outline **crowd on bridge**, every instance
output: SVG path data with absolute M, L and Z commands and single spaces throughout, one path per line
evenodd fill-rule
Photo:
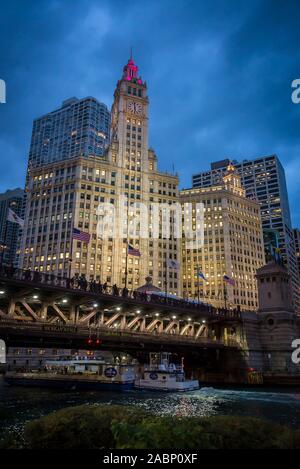
M 216 308 L 211 305 L 194 300 L 194 301 L 181 298 L 176 298 L 161 294 L 161 296 L 155 293 L 141 292 L 134 290 L 130 290 L 126 287 L 120 288 L 115 284 L 111 286 L 106 282 L 102 283 L 98 280 L 92 280 L 88 281 L 85 275 L 76 274 L 72 278 L 57 276 L 52 273 L 42 273 L 38 271 L 32 271 L 29 269 L 24 270 L 15 268 L 12 266 L 0 266 L 0 276 L 8 279 L 12 279 L 55 287 L 61 287 L 72 290 L 78 290 L 96 295 L 107 295 L 144 302 L 159 304 L 164 304 L 170 306 L 192 310 L 212 316 L 226 316 L 240 318 L 240 308 L 234 309 Z

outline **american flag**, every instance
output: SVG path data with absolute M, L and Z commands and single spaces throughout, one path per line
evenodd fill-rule
M 233 286 L 235 285 L 235 283 L 234 279 L 233 279 L 226 275 L 225 274 L 223 278 L 225 282 Z
M 178 261 L 172 259 L 168 259 L 167 264 L 168 267 L 172 269 L 179 270 L 180 266 L 179 262 L 176 262 Z
M 13 223 L 16 223 L 20 225 L 22 229 L 24 226 L 24 220 L 17 215 L 14 211 L 9 208 L 8 209 L 7 216 L 7 220 Z
M 135 257 L 140 257 L 141 255 L 140 251 L 132 246 L 133 245 L 128 244 L 128 255 L 137 256 Z
M 73 239 L 75 239 L 83 242 L 88 244 L 90 241 L 90 237 L 91 237 L 89 233 L 84 232 L 76 228 L 73 228 Z
M 197 275 L 199 277 L 197 278 L 202 278 L 204 281 L 208 281 L 203 272 L 199 271 Z

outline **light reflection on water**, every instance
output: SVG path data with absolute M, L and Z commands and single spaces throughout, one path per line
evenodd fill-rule
M 175 393 L 168 394 L 142 391 L 130 391 L 121 393 L 105 392 L 80 392 L 72 391 L 68 392 L 62 391 L 32 388 L 9 387 L 5 386 L 0 376 L 0 433 L 13 431 L 21 434 L 25 423 L 29 421 L 64 407 L 85 404 L 95 404 L 99 403 L 133 405 L 149 410 L 159 415 L 196 416 L 231 415 L 243 415 L 268 419 L 300 429 L 300 390 L 292 391 L 243 389 L 239 390 L 207 388 L 203 388 L 198 391 L 183 394 Z M 1 416 L 1 409 L 5 409 L 5 414 Z

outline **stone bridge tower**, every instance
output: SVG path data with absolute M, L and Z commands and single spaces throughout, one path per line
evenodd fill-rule
M 293 350 L 291 346 L 293 340 L 299 336 L 299 332 L 298 317 L 295 313 L 292 300 L 292 292 L 290 282 L 290 276 L 286 268 L 281 264 L 271 261 L 257 271 L 258 292 L 259 298 L 258 323 L 258 331 L 262 349 L 263 366 L 264 372 L 283 373 L 295 373 L 297 367 L 292 362 L 291 357 Z

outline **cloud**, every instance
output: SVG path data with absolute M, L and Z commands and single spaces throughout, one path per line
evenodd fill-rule
M 70 2 L 55 0 L 25 1 L 12 0 L 2 7 L 0 21 L 0 77 L 7 81 L 8 104 L 0 106 L 0 144 L 1 170 L 0 187 L 19 185 L 24 177 L 33 119 L 58 107 L 63 100 L 71 96 L 83 97 L 91 95 L 111 106 L 114 89 L 132 45 L 135 59 L 148 86 L 150 101 L 150 143 L 157 151 L 160 168 L 170 170 L 173 164 L 180 173 L 182 186 L 190 187 L 192 174 L 209 168 L 210 162 L 229 156 L 235 159 L 242 159 L 277 153 L 286 168 L 290 199 L 295 224 L 300 225 L 300 215 L 296 205 L 299 195 L 296 173 L 299 150 L 299 129 L 300 107 L 291 103 L 291 81 L 300 77 L 296 47 L 300 39 L 298 23 L 300 5 L 298 1 L 280 2 L 262 0 L 225 2 L 221 0 L 202 1 L 194 0 L 127 0 L 74 0 Z

